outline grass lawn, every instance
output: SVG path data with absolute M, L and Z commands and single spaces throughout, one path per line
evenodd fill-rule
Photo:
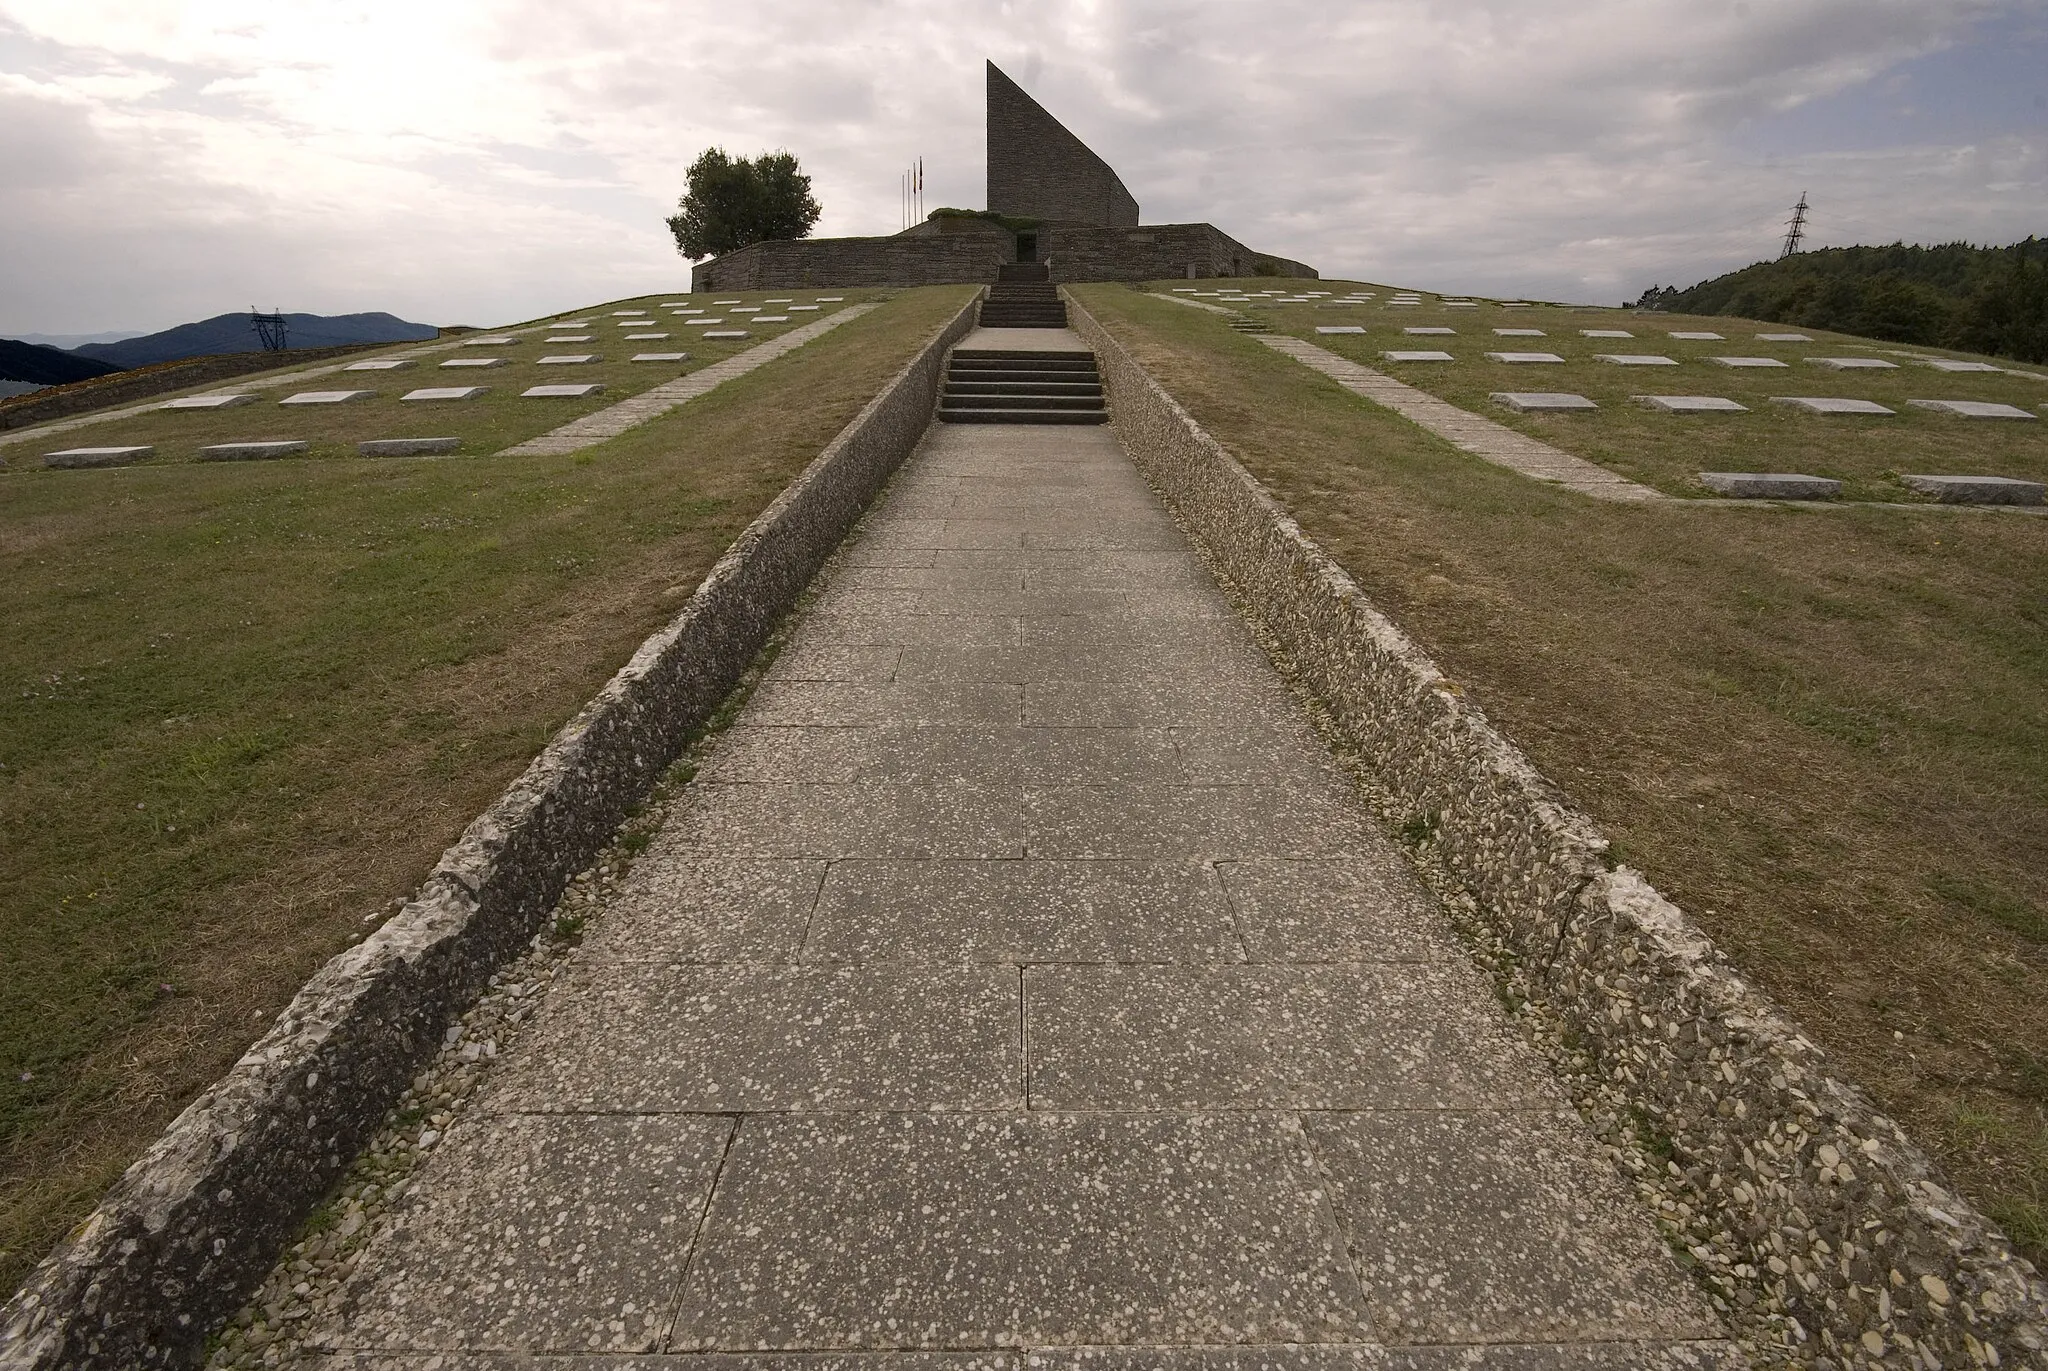
M 1477 460 L 1205 314 L 1120 286 L 1079 286 L 1074 292 L 1502 726 L 1616 841 L 1619 855 L 1673 897 L 1919 1139 L 2037 1262 L 2048 1255 L 2048 631 L 2048 520 L 1882 508 L 1819 510 L 1599 503 Z M 1677 473 L 1727 463 L 1727 454 L 1702 452 L 1698 426 L 1645 415 L 1659 441 L 1637 448 L 1632 474 Z M 1565 331 L 1608 321 L 1547 309 L 1527 312 L 1568 355 L 1588 350 Z M 1986 378 L 1928 373 L 1921 394 L 1957 394 Z M 1613 314 L 1646 351 L 1675 352 L 1638 318 Z M 1395 346 L 1384 311 L 1365 310 L 1370 347 Z M 1866 394 L 1867 378 L 1829 374 L 1835 393 Z M 1967 438 L 2037 443 L 1977 424 Z M 1817 421 L 1804 430 L 1833 443 L 1841 430 Z M 1721 320 L 1728 335 L 1777 330 Z
M 0 479 L 0 825 L 0 948 L 0 1288 L 10 1289 L 185 1103 L 221 1074 L 314 969 L 415 886 L 439 855 L 650 632 L 675 612 L 725 546 L 972 294 L 953 286 L 900 292 L 876 311 L 655 421 L 573 456 L 362 460 L 333 445 L 321 460 L 195 464 L 171 459 L 112 471 L 49 471 L 20 464 Z M 106 426 L 148 432 L 259 412 L 253 405 L 223 416 L 167 415 Z M 66 446 L 115 437 L 90 429 L 65 435 Z
M 708 313 L 689 317 L 663 307 L 674 295 L 615 301 L 557 319 L 579 321 L 582 327 L 509 325 L 525 331 L 509 346 L 476 345 L 471 339 L 502 336 L 495 331 L 434 343 L 401 344 L 321 366 L 350 366 L 429 348 L 413 365 L 394 370 L 339 370 L 313 381 L 278 388 L 263 373 L 164 396 L 228 393 L 255 393 L 257 402 L 222 410 L 151 411 L 0 447 L 0 457 L 17 466 L 40 466 L 43 453 L 76 447 L 154 444 L 154 463 L 190 461 L 201 446 L 226 442 L 304 440 L 311 445 L 303 457 L 356 457 L 355 443 L 369 438 L 460 437 L 464 454 L 490 454 L 860 303 L 886 298 L 887 291 L 849 289 L 824 293 L 841 299 L 819 303 L 816 292 L 797 293 L 794 303 L 817 308 L 794 313 L 765 303 L 771 292 L 740 292 L 716 297 L 743 301 L 744 314 L 693 296 L 681 307 Z M 311 390 L 370 390 L 375 397 L 331 405 L 287 406 L 279 403 L 289 394 Z M 486 394 L 464 401 L 405 401 L 400 397 L 417 388 L 486 386 Z M 532 385 L 602 383 L 604 392 L 587 398 L 522 397 Z M 743 329 L 751 335 L 741 340 L 706 340 L 694 317 L 720 319 L 717 331 Z M 686 351 L 683 362 L 632 362 L 633 355 Z M 589 355 L 601 358 L 593 363 L 541 364 L 540 357 Z M 442 364 L 455 360 L 501 359 L 502 367 L 451 367 Z M 612 313 L 638 306 L 650 322 L 638 326 Z M 661 340 L 627 341 L 633 333 L 666 333 Z M 548 344 L 549 337 L 588 337 L 589 341 Z M 754 323 L 757 317 L 784 318 L 788 322 Z
M 1242 311 L 1287 332 L 1674 496 L 1711 496 L 1695 479 L 1700 471 L 1788 471 L 1840 478 L 1845 499 L 1918 502 L 1928 498 L 1897 482 L 1900 473 L 1993 475 L 2048 482 L 2048 380 L 2029 375 L 1940 372 L 1913 357 L 1950 357 L 2033 373 L 2039 370 L 1997 359 L 1742 320 L 1551 306 L 1448 308 L 1432 297 L 1417 307 L 1388 306 L 1389 287 L 1367 285 L 1377 298 L 1362 305 L 1268 305 Z M 1598 412 L 1519 414 L 1491 401 L 1494 392 L 1563 391 L 1594 399 Z M 1745 414 L 1671 415 L 1643 408 L 1630 397 L 1647 394 L 1720 396 L 1748 406 Z M 1813 415 L 1770 402 L 1772 396 L 1825 396 L 1873 400 L 1897 411 L 1893 416 Z M 1980 400 L 2010 404 L 2038 416 L 2034 421 L 1966 419 L 1912 407 L 1913 399 Z M 1858 357 L 1893 362 L 1897 370 L 1834 371 L 1806 360 L 1815 357 Z M 1449 351 L 1452 363 L 1400 363 L 1383 360 L 1384 350 Z M 1565 358 L 1564 363 L 1503 363 L 1486 359 L 1489 352 L 1548 352 Z M 1670 357 L 1676 366 L 1625 366 L 1593 360 L 1602 353 Z M 1719 356 L 1766 357 L 1788 364 L 1781 368 L 1728 368 L 1709 360 Z M 1768 342 L 1757 334 L 1805 332 L 1811 343 Z M 1629 331 L 1631 339 L 1586 338 L 1584 329 Z M 1365 334 L 1323 335 L 1318 326 L 1364 326 Z M 1673 339 L 1672 332 L 1719 332 L 1720 341 Z M 1543 337 L 1501 337 L 1495 328 L 1541 329 Z M 1406 335 L 1414 327 L 1453 327 L 1456 335 Z M 1325 282 L 1313 287 L 1343 294 L 1351 283 Z

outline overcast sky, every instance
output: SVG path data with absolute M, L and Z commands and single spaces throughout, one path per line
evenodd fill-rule
M 824 236 L 897 230 L 899 170 L 922 154 L 929 207 L 984 205 L 983 58 L 992 58 L 1117 168 L 1149 222 L 1208 220 L 1255 248 L 1305 260 L 1326 274 L 1434 289 L 1619 303 L 1653 284 L 1686 284 L 1774 254 L 1792 203 L 1805 190 L 1813 204 L 1810 243 L 2010 241 L 2048 228 L 2048 0 L 1019 0 L 719 0 L 0 0 L 0 336 L 152 329 L 251 305 L 326 313 L 384 309 L 424 323 L 499 323 L 624 295 L 681 289 L 688 273 L 664 227 L 693 156 L 712 143 L 742 155 L 787 147 L 813 176 Z

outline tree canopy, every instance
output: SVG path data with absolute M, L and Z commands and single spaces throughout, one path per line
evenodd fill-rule
M 2007 247 L 1980 247 L 1967 244 L 1865 246 L 1814 250 L 1760 263 L 1684 290 L 1652 287 L 1638 302 L 1639 307 L 1706 315 L 1729 315 L 1923 345 L 1949 346 L 2038 363 L 2048 360 L 2048 242 L 2031 238 Z
M 677 214 L 666 220 L 682 255 L 693 260 L 720 255 L 763 240 L 807 237 L 822 212 L 812 195 L 810 178 L 801 172 L 797 158 L 787 151 L 765 153 L 753 159 L 735 157 L 716 147 L 705 150 L 689 168 Z

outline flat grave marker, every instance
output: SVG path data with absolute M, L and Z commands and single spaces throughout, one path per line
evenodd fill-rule
M 661 341 L 671 337 L 668 332 L 649 332 L 631 333 L 624 335 L 624 341 Z
M 562 354 L 546 355 L 537 359 L 537 365 L 582 365 L 595 363 L 601 360 L 601 354 L 582 353 L 580 354 Z
M 1647 408 L 1667 413 L 1748 413 L 1747 407 L 1731 399 L 1706 396 L 1652 395 L 1631 396 L 1632 401 Z
M 560 320 L 547 326 L 554 329 L 577 329 L 589 327 L 591 323 L 590 319 Z
M 1547 336 L 1543 330 L 1532 328 L 1496 328 L 1492 331 L 1498 336 L 1505 337 L 1540 337 Z
M 445 361 L 439 364 L 442 369 L 481 368 L 489 368 L 507 365 L 509 360 L 502 358 L 458 358 Z
M 1755 336 L 1761 341 L 1782 342 L 1809 342 L 1813 341 L 1811 337 L 1802 333 L 1790 332 L 1776 332 L 1772 333 L 1760 333 Z
M 2043 483 L 1993 476 L 1902 474 L 1898 479 L 1910 488 L 1935 497 L 1938 502 L 1956 504 L 2043 505 L 2048 489 Z
M 606 387 L 601 383 L 551 384 L 533 386 L 522 392 L 522 398 L 582 398 L 603 393 Z
M 845 297 L 836 295 L 834 296 L 824 296 L 814 297 L 819 303 L 831 303 L 842 302 Z
M 412 390 L 401 397 L 401 402 L 463 401 L 476 398 L 488 392 L 490 388 L 486 386 L 471 386 L 467 387 L 429 387 Z
M 703 337 L 709 340 L 724 340 L 741 339 L 751 336 L 747 330 L 733 329 L 735 330 L 711 330 L 704 333 Z
M 798 304 L 789 306 L 790 313 L 801 312 L 816 312 L 820 311 L 821 307 L 814 304 Z
M 2004 403 L 1964 400 L 1934 399 L 1910 399 L 1907 403 L 1911 406 L 1963 418 L 2036 421 L 2037 416 L 2019 407 Z
M 489 335 L 467 338 L 462 341 L 461 347 L 498 347 L 515 345 L 521 340 L 516 337 L 508 335 Z
M 236 394 L 208 395 L 185 397 L 169 401 L 158 407 L 164 410 L 212 410 L 232 408 L 255 403 L 258 397 L 252 394 L 238 393 Z
M 154 455 L 154 445 L 131 445 L 124 446 L 82 447 L 63 450 L 44 454 L 44 467 L 56 469 L 92 469 L 124 466 L 144 460 Z
M 349 403 L 374 397 L 377 391 L 359 390 L 327 390 L 300 392 L 279 400 L 279 405 L 323 405 Z
M 739 305 L 744 302 L 739 299 L 724 299 L 712 301 L 713 305 L 717 307 L 723 307 Z
M 1319 326 L 1315 329 L 1318 334 L 1331 335 L 1355 335 L 1367 333 L 1366 327 L 1355 325 L 1337 325 L 1335 326 Z
M 758 306 L 745 306 L 744 305 L 734 307 L 731 312 L 737 314 L 758 313 L 762 312 L 762 307 Z
M 790 322 L 787 315 L 768 315 L 764 314 L 756 317 L 752 322 L 759 324 Z
M 1599 354 L 1594 357 L 1596 361 L 1623 366 L 1675 366 L 1679 364 L 1673 359 L 1655 354 Z
M 718 325 L 724 322 L 723 317 L 710 317 L 690 320 L 688 324 L 693 327 L 705 327 Z
M 427 437 L 423 438 L 409 438 L 366 440 L 357 443 L 357 454 L 368 457 L 397 457 L 442 454 L 458 451 L 462 441 L 459 437 Z
M 617 310 L 612 312 L 612 317 L 617 318 L 624 318 L 636 316 L 643 316 L 648 312 L 644 309 L 629 309 L 625 310 Z
M 1783 368 L 1790 365 L 1778 358 L 1747 356 L 1716 356 L 1707 359 L 1714 364 L 1730 368 Z
M 1811 364 L 1834 370 L 1859 370 L 1898 369 L 1898 364 L 1884 359 L 1858 357 L 1810 357 L 1805 359 Z
M 1498 392 L 1489 396 L 1493 402 L 1517 412 L 1579 411 L 1598 409 L 1598 405 L 1587 397 L 1568 393 L 1542 393 Z
M 1562 364 L 1565 359 L 1560 355 L 1544 352 L 1487 352 L 1486 356 L 1489 360 L 1510 364 Z
M 1634 336 L 1630 331 L 1624 330 L 1596 329 L 1580 329 L 1581 336 L 1592 338 L 1605 338 L 1609 339 L 1630 338 Z
M 413 359 L 382 359 L 362 361 L 349 364 L 342 369 L 351 372 L 374 371 L 387 371 L 414 367 L 417 362 Z
M 635 363 L 650 362 L 657 363 L 685 361 L 689 359 L 690 354 L 686 352 L 646 352 L 633 355 L 630 360 Z
M 211 445 L 200 448 L 196 455 L 198 461 L 216 461 L 268 460 L 299 454 L 309 450 L 309 442 L 302 440 L 275 440 L 269 441 L 234 442 Z
M 1896 412 L 1876 402 L 1842 397 L 1770 397 L 1770 402 L 1795 408 L 1808 413 L 1826 415 L 1892 415 Z
M 1832 499 L 1840 495 L 1841 481 L 1832 479 L 1793 473 L 1726 473 L 1704 472 L 1699 474 L 1700 483 L 1726 497 L 1801 500 Z
M 544 338 L 545 343 L 551 345 L 585 343 L 593 340 L 594 335 L 588 334 L 569 334 Z
M 1442 301 L 1442 307 L 1448 309 L 1478 309 L 1478 303 L 1469 301 Z
M 1668 336 L 1676 340 L 1695 341 L 1724 341 L 1724 336 L 1716 332 L 1700 331 L 1669 331 Z
M 2002 373 L 2005 369 L 1988 363 L 1940 358 L 1920 358 L 1923 363 L 1937 370 L 1948 373 Z
M 1388 361 L 1402 363 L 1425 362 L 1450 362 L 1455 360 L 1451 353 L 1440 351 L 1408 350 L 1396 350 L 1381 352 L 1382 358 Z
M 1425 335 L 1454 336 L 1456 332 L 1454 328 L 1438 326 L 1420 326 L 1416 327 L 1405 327 L 1403 331 L 1405 335 L 1421 336 Z

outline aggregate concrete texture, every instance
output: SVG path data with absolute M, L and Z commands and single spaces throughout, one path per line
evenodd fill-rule
M 493 1367 L 551 1354 L 565 1366 L 635 1368 L 664 1353 L 738 1367 L 1075 1367 L 1618 1368 L 1746 1365 L 1532 1051 L 1510 1029 L 1442 914 L 1377 827 L 1109 428 L 935 425 L 843 554 L 772 668 L 468 1115 L 454 1123 L 388 1226 L 372 1239 L 315 1343 L 339 1368 Z

